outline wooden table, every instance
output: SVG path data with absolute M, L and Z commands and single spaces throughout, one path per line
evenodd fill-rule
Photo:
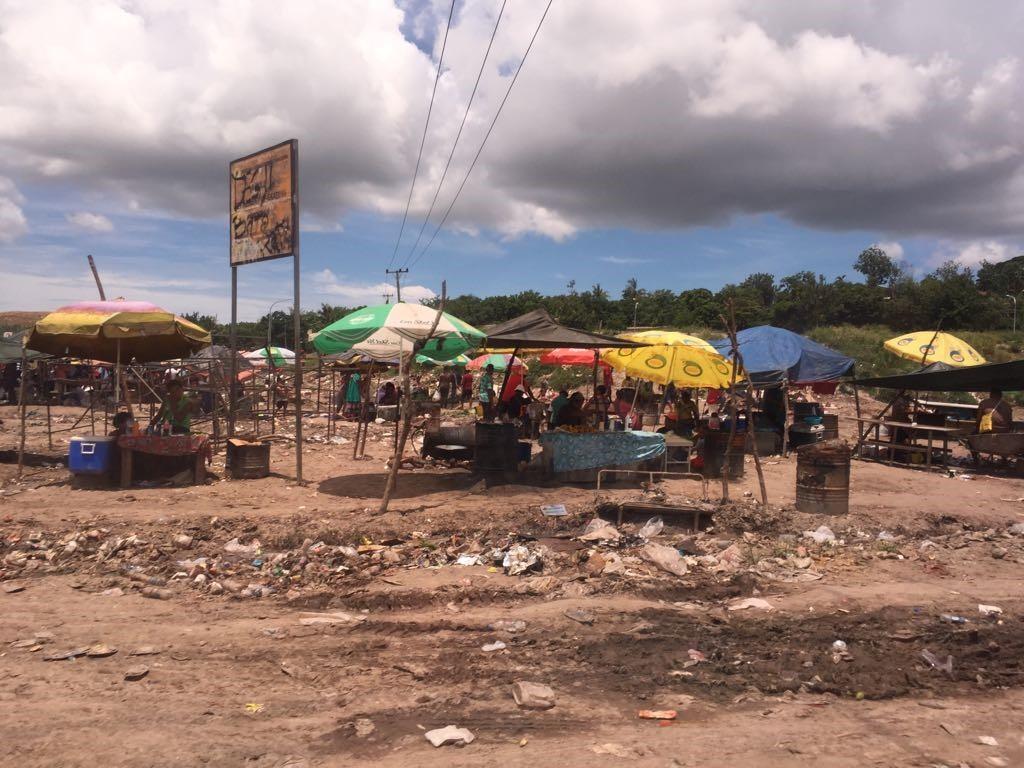
M 860 453 L 865 444 L 887 449 L 887 464 L 904 463 L 895 461 L 896 450 L 924 454 L 926 468 L 931 469 L 933 465 L 933 454 L 937 447 L 934 442 L 941 439 L 942 460 L 941 467 L 948 468 L 949 438 L 958 436 L 963 433 L 961 427 L 927 425 L 914 422 L 903 422 L 863 417 L 857 417 L 859 434 L 874 434 L 873 438 L 866 438 L 860 441 L 859 458 L 865 458 Z M 896 442 L 896 430 L 905 430 L 910 441 L 906 443 Z M 889 429 L 888 439 L 880 439 L 880 429 L 883 425 Z M 923 434 L 927 442 L 926 445 L 917 445 L 916 440 Z
M 200 434 L 162 435 L 124 435 L 118 438 L 118 446 L 121 452 L 121 473 L 120 484 L 123 489 L 131 486 L 133 470 L 133 455 L 135 451 L 164 456 L 194 456 L 193 479 L 194 483 L 199 484 L 205 480 L 206 474 L 205 463 L 211 452 L 209 436 Z

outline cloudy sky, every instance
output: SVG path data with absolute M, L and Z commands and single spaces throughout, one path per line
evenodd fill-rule
M 558 292 L 571 280 L 616 291 L 633 275 L 646 288 L 718 287 L 752 272 L 848 274 L 859 250 L 878 242 L 922 274 L 949 258 L 971 265 L 1024 252 L 1024 67 L 1017 54 L 1024 4 L 1010 0 L 745 1 L 741 0 L 555 0 L 471 177 L 436 240 L 423 250 L 475 156 L 548 0 L 507 0 L 472 106 L 430 222 L 424 226 L 503 0 L 458 0 L 404 237 L 395 254 L 451 0 L 203 0 L 0 0 L 0 309 L 46 309 L 95 294 L 84 256 L 95 254 L 108 294 L 155 301 L 171 309 L 228 315 L 227 164 L 230 159 L 294 136 L 300 144 L 304 306 L 379 302 L 388 264 L 412 264 L 407 297 L 429 296 L 445 278 L 452 293 Z M 290 294 L 290 264 L 270 261 L 240 269 L 241 317 L 251 319 Z

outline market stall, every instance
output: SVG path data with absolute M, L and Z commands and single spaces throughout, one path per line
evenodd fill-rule
M 190 457 L 193 482 L 199 484 L 205 480 L 205 465 L 212 458 L 210 436 L 201 434 L 167 435 L 142 435 L 122 435 L 117 440 L 117 446 L 120 452 L 120 488 L 129 488 L 133 482 L 134 462 L 134 454 L 139 453 L 167 457 Z
M 634 469 L 647 462 L 658 459 L 666 452 L 665 437 L 657 433 L 637 431 L 606 431 L 580 432 L 555 430 L 541 434 L 539 440 L 546 472 L 570 481 L 582 482 L 596 479 L 598 470 L 606 468 Z
M 1024 359 L 1003 363 L 988 363 L 955 368 L 934 364 L 916 372 L 856 380 L 855 385 L 894 390 L 896 394 L 879 413 L 872 417 L 858 417 L 861 428 L 854 452 L 858 458 L 928 467 L 946 466 L 949 458 L 949 443 L 955 441 L 965 443 L 977 463 L 986 454 L 1018 459 L 1024 457 L 1024 426 L 1017 422 L 1010 424 L 1007 431 L 979 431 L 973 423 L 966 427 L 960 422 L 951 420 L 947 410 L 922 407 L 921 400 L 911 401 L 906 395 L 913 392 L 989 392 L 993 390 L 1007 392 L 1024 390 Z

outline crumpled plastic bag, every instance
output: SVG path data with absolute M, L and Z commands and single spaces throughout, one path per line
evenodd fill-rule
M 671 547 L 654 543 L 648 543 L 641 549 L 640 554 L 643 559 L 653 564 L 663 571 L 679 576 L 684 576 L 689 572 L 684 560 L 678 551 Z
M 600 518 L 594 518 L 586 527 L 583 532 L 578 538 L 585 541 L 613 541 L 620 539 L 620 533 L 614 525 Z
M 518 545 L 509 549 L 505 555 L 502 564 L 508 575 L 518 575 L 532 568 L 538 561 L 538 554 L 530 551 L 525 545 Z
M 836 537 L 833 531 L 824 524 L 814 531 L 805 531 L 803 536 L 813 539 L 816 543 L 821 544 L 829 543 L 833 545 L 836 541 Z
M 659 515 L 651 518 L 642 526 L 638 532 L 639 536 L 644 539 L 649 539 L 661 533 L 664 527 L 663 520 Z

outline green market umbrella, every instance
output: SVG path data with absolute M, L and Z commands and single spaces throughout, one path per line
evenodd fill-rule
M 352 350 L 378 360 L 392 360 L 401 355 L 411 355 L 415 343 L 426 341 L 421 352 L 432 360 L 448 360 L 478 345 L 485 335 L 479 330 L 448 313 L 443 313 L 433 335 L 427 340 L 438 312 L 425 305 L 402 303 L 369 306 L 351 313 L 321 330 L 314 339 L 314 345 L 321 354 L 332 354 Z
M 450 360 L 436 360 L 424 354 L 418 354 L 415 359 L 416 363 L 423 365 L 445 367 L 465 367 L 470 362 L 470 358 L 464 354 L 460 354 Z
M 285 348 L 272 346 L 270 347 L 262 347 L 244 355 L 245 359 L 257 365 L 265 365 L 271 360 L 276 368 L 287 365 L 294 365 L 295 361 L 295 353 Z

